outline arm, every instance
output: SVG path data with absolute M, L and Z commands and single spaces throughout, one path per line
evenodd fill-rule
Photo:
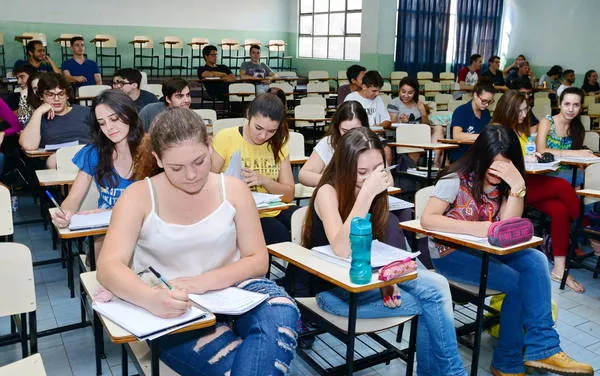
M 173 286 L 190 292 L 199 294 L 209 291 L 223 289 L 250 278 L 261 278 L 268 270 L 268 254 L 261 228 L 258 212 L 249 190 L 244 183 L 232 177 L 226 177 L 225 182 L 228 200 L 232 203 L 236 210 L 235 220 L 237 243 L 240 253 L 240 259 L 234 262 L 193 277 L 178 278 L 171 281 Z
M 213 151 L 211 157 L 211 171 L 215 173 L 221 173 L 225 162 L 224 158 L 217 152 L 213 148 Z
M 377 101 L 376 108 L 377 114 L 375 119 L 381 121 L 375 126 L 380 126 L 386 129 L 392 128 L 391 127 L 391 119 L 389 114 L 380 96 L 378 96 L 376 100 Z
M 246 73 L 246 69 L 242 66 L 240 69 L 240 78 L 243 79 L 253 79 L 254 77 Z
M 63 74 L 68 82 L 71 83 L 82 83 L 87 81 L 85 77 L 83 76 L 72 76 L 69 71 L 70 70 L 63 70 Z
M 94 76 L 94 78 L 96 85 L 101 85 L 103 84 L 101 74 L 99 73 L 95 73 Z
M 246 168 L 242 168 L 242 177 L 249 187 L 256 186 L 263 186 L 270 194 L 283 194 L 282 200 L 285 202 L 291 202 L 294 198 L 294 180 L 289 157 L 287 157 L 280 161 L 280 169 L 278 179 L 274 180 L 255 171 Z
M 144 219 L 149 211 L 150 196 L 146 183 L 142 181 L 133 184 L 122 195 L 113 209 L 110 225 L 97 261 L 97 278 L 100 284 L 122 299 L 144 308 L 160 317 L 177 317 L 184 313 L 190 306 L 186 293 L 178 289 L 170 290 L 150 287 L 141 280 L 128 266 L 132 257 Z
M 473 134 L 464 132 L 462 127 L 460 126 L 453 125 L 452 128 L 452 135 L 453 139 L 458 141 L 461 142 L 474 141 L 478 138 L 478 134 Z
M 3 120 L 9 127 L 3 131 L 4 136 L 10 136 L 19 133 L 22 129 L 22 127 L 18 120 L 16 115 L 5 101 L 0 99 L 0 120 Z
M 491 224 L 489 221 L 480 221 L 474 222 L 454 219 L 446 216 L 444 214 L 449 205 L 449 203 L 435 196 L 431 196 L 422 214 L 420 222 L 425 229 L 431 230 L 470 235 L 479 237 L 483 237 L 487 236 L 488 229 Z
M 61 72 L 60 68 L 59 68 L 51 58 L 49 55 L 45 55 L 45 62 L 47 62 L 52 68 L 54 73 L 56 73 L 60 74 Z
M 556 157 L 593 157 L 594 153 L 590 149 L 572 150 L 566 150 L 554 149 L 548 148 L 546 142 L 550 129 L 550 121 L 545 118 L 540 120 L 537 128 L 536 145 L 536 151 L 540 153 L 548 152 L 552 153 Z
M 59 205 L 64 213 L 64 215 L 60 210 L 53 212 L 52 219 L 61 229 L 67 227 L 73 214 L 78 211 L 88 191 L 93 179 L 94 178 L 85 172 L 80 170 L 77 175 L 75 180 L 65 200 Z
M 525 181 L 523 177 L 515 167 L 512 162 L 496 161 L 491 164 L 489 169 L 489 173 L 501 179 L 509 185 L 511 193 L 516 193 L 525 186 Z M 521 217 L 524 207 L 524 198 L 517 197 L 510 195 L 502 204 L 500 210 L 500 219 L 502 220 L 517 217 Z
M 299 171 L 298 179 L 300 183 L 310 187 L 316 187 L 321 179 L 325 164 L 316 151 L 313 150 L 309 158 Z
M 50 119 L 54 117 L 54 113 L 51 106 L 46 103 L 44 103 L 34 111 L 28 123 L 26 128 L 22 131 L 19 139 L 19 143 L 24 150 L 36 150 L 40 146 L 41 136 L 41 124 L 42 118 L 47 112 Z
M 429 121 L 427 111 L 425 107 L 425 104 L 421 102 L 418 102 L 417 106 L 421 115 L 421 123 L 424 124 L 429 124 Z

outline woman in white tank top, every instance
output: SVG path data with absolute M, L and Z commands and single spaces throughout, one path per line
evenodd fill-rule
M 195 333 L 165 337 L 161 342 L 161 359 L 181 375 L 257 375 L 286 373 L 293 358 L 296 344 L 295 326 L 300 316 L 296 305 L 284 291 L 272 282 L 263 278 L 268 268 L 268 256 L 255 204 L 246 185 L 237 179 L 211 173 L 211 152 L 206 129 L 201 119 L 189 109 L 174 108 L 163 111 L 154 121 L 150 136 L 145 138 L 138 155 L 136 176 L 146 180 L 134 183 L 124 193 L 113 210 L 112 219 L 98 264 L 97 273 L 98 281 L 116 295 L 162 317 L 175 317 L 184 313 L 191 305 L 187 293 L 200 293 L 235 286 L 248 290 L 269 294 L 269 299 L 245 314 L 218 322 L 216 331 L 202 337 Z M 135 274 L 150 266 L 159 271 L 173 286 L 173 290 L 151 288 Z M 155 175 L 161 167 L 164 171 Z

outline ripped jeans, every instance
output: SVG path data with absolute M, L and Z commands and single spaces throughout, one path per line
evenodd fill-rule
M 249 291 L 268 294 L 270 298 L 247 313 L 235 317 L 232 327 L 222 321 L 218 321 L 214 332 L 198 338 L 196 333 L 167 336 L 161 340 L 161 360 L 181 375 L 219 376 L 252 375 L 283 375 L 288 372 L 289 366 L 294 357 L 297 337 L 295 329 L 299 318 L 299 311 L 294 301 L 286 294 L 284 290 L 268 279 L 251 279 L 242 282 L 236 286 Z

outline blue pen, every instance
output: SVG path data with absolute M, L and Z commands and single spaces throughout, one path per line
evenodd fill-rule
M 149 266 L 148 268 L 165 286 L 169 288 L 169 290 L 172 290 L 173 288 L 161 275 L 161 274 L 156 271 L 153 267 Z
M 51 193 L 47 190 L 44 191 L 47 196 L 56 207 L 65 215 L 66 215 L 65 213 L 60 206 L 56 200 Z

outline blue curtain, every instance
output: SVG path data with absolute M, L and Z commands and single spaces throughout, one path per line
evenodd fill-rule
M 395 70 L 408 72 L 410 76 L 416 77 L 417 71 L 431 71 L 436 75 L 446 70 L 446 54 L 449 32 L 450 0 L 399 0 L 396 51 Z
M 452 64 L 452 71 L 456 72 L 463 66 L 469 64 L 469 57 L 476 53 L 481 54 L 484 62 L 490 57 L 498 54 L 499 42 L 501 30 L 503 4 L 503 0 L 457 0 L 457 8 L 456 43 Z

